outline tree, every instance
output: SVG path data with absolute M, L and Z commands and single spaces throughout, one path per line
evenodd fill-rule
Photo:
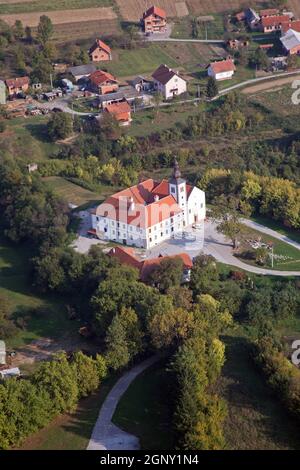
M 21 21 L 20 20 L 16 20 L 15 22 L 14 29 L 14 34 L 17 40 L 18 39 L 22 39 L 24 37 L 24 33 L 25 33 L 23 25 Z
M 112 369 L 117 370 L 127 365 L 137 354 L 141 352 L 143 348 L 141 327 L 137 316 L 134 310 L 130 308 L 123 308 L 121 312 L 114 317 L 108 330 L 106 338 L 106 344 L 107 348 L 106 353 L 106 359 L 107 363 Z
M 182 260 L 179 256 L 174 258 L 168 258 L 162 259 L 158 265 L 154 267 L 147 277 L 147 282 L 152 285 L 159 288 L 160 292 L 166 292 L 170 288 L 176 286 L 180 286 L 182 281 L 183 271 L 184 265 Z
M 60 139 L 65 139 L 70 136 L 73 132 L 73 122 L 72 117 L 69 113 L 59 112 L 53 114 L 47 125 L 47 128 L 49 136 L 53 141 Z
M 42 15 L 39 22 L 37 32 L 38 32 L 37 37 L 37 38 L 39 42 L 42 46 L 45 46 L 48 41 L 49 41 L 53 33 L 53 25 L 51 20 L 48 16 L 44 15 Z
M 115 117 L 115 116 L 107 112 L 103 112 L 101 120 L 100 125 L 101 134 L 102 132 L 106 139 L 113 140 L 118 140 L 121 135 L 122 132 L 118 121 Z
M 193 325 L 193 314 L 181 308 L 176 309 L 172 309 L 165 312 L 161 312 L 153 316 L 149 325 L 149 331 L 152 343 L 157 349 L 168 348 L 172 346 L 177 346 L 181 343 L 183 339 L 187 338 Z
M 152 102 L 156 111 L 156 116 L 158 116 L 159 112 L 160 106 L 163 100 L 163 95 L 159 92 L 157 92 L 153 94 L 152 98 Z
M 51 362 L 42 362 L 39 366 L 38 370 L 33 374 L 33 382 L 36 386 L 38 391 L 46 391 L 49 395 L 49 403 L 51 407 L 51 413 L 53 417 L 64 412 L 71 412 L 75 410 L 78 399 L 78 388 L 76 374 L 73 368 L 67 359 L 66 354 L 62 353 L 56 355 Z
M 227 238 L 231 240 L 234 249 L 238 248 L 240 242 L 244 239 L 248 232 L 246 226 L 242 224 L 240 215 L 238 211 L 239 200 L 233 197 L 225 198 L 227 197 L 221 197 L 216 200 L 216 206 L 213 212 L 213 217 L 217 224 L 217 231 L 222 234 Z
M 218 89 L 218 85 L 216 79 L 213 77 L 209 77 L 207 82 L 206 93 L 206 94 L 208 98 L 212 98 L 218 95 L 219 91 Z
M 250 64 L 253 66 L 258 68 L 259 69 L 267 69 L 269 66 L 270 61 L 269 60 L 268 56 L 265 50 L 258 48 L 253 54 L 250 59 Z
M 265 247 L 260 247 L 255 250 L 255 260 L 257 264 L 261 265 L 265 265 L 269 257 L 269 252 L 267 248 Z
M 72 362 L 76 376 L 77 381 L 78 393 L 79 398 L 87 396 L 93 392 L 98 388 L 100 380 L 98 369 L 96 361 L 84 354 L 80 350 L 74 354 Z
M 32 43 L 33 40 L 31 27 L 30 26 L 26 26 L 25 29 L 25 36 L 26 40 L 29 44 Z

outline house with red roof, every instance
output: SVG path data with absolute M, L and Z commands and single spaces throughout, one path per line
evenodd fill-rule
M 164 99 L 171 99 L 184 93 L 186 93 L 187 89 L 187 82 L 176 72 L 170 68 L 166 65 L 162 64 L 158 68 L 152 75 L 152 77 L 154 80 L 154 87 L 157 91 L 163 95 Z
M 182 233 L 184 228 L 195 223 L 203 224 L 206 214 L 205 193 L 198 188 L 190 185 L 183 179 L 177 162 L 175 161 L 173 173 L 169 180 L 163 180 L 159 182 L 149 179 L 129 188 L 123 190 L 107 198 L 92 214 L 92 229 L 99 239 L 114 241 L 125 245 L 148 249 L 174 237 L 177 233 Z
M 98 70 L 94 72 L 89 76 L 89 82 L 91 90 L 102 95 L 109 93 L 111 93 L 117 91 L 119 87 L 117 79 L 112 75 L 108 72 L 102 71 L 103 70 Z
M 224 80 L 231 79 L 233 76 L 236 69 L 234 62 L 231 58 L 228 58 L 221 61 L 219 61 L 211 63 L 208 67 L 208 76 L 212 77 L 216 80 Z
M 155 6 L 151 6 L 147 11 L 143 13 L 143 16 L 141 20 L 142 26 L 143 24 L 143 29 L 146 34 L 159 33 L 166 31 L 167 20 L 166 13 L 162 8 Z
M 163 260 L 174 259 L 181 259 L 183 264 L 183 281 L 189 280 L 190 276 L 190 272 L 193 266 L 192 260 L 188 254 L 184 252 L 173 255 L 167 256 L 159 255 L 158 257 L 152 258 L 145 260 L 139 260 L 135 255 L 134 249 L 130 247 L 120 247 L 118 246 L 113 248 L 108 252 L 108 256 L 115 258 L 122 264 L 125 264 L 134 268 L 139 271 L 140 280 L 146 283 L 154 269 L 160 265 Z
M 94 62 L 108 61 L 112 60 L 112 57 L 111 48 L 101 40 L 100 39 L 96 39 L 89 51 L 89 56 L 91 61 Z
M 283 14 L 279 14 L 279 15 L 266 16 L 261 18 L 261 27 L 264 33 L 270 33 L 278 31 L 280 31 L 284 24 L 289 23 L 290 19 L 288 15 Z
M 111 115 L 118 121 L 120 125 L 124 126 L 129 125 L 132 120 L 131 113 L 131 108 L 127 101 L 122 101 L 118 102 L 112 102 L 108 104 L 105 105 L 104 109 L 104 113 L 107 113 Z
M 287 33 L 289 29 L 291 29 L 297 32 L 300 32 L 300 20 L 292 20 L 288 22 L 287 22 L 282 25 L 281 30 L 282 34 L 286 34 Z
M 5 82 L 7 89 L 9 98 L 10 97 L 16 97 L 18 94 L 27 92 L 29 88 L 30 80 L 28 76 L 23 76 L 25 77 L 19 77 L 11 79 L 7 79 Z

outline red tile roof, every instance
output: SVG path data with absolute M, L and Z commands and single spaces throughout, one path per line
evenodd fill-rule
M 21 87 L 25 85 L 29 85 L 30 81 L 29 77 L 27 76 L 23 77 L 19 77 L 11 79 L 7 79 L 5 82 L 8 87 L 12 87 L 17 88 Z
M 225 72 L 234 71 L 236 70 L 236 68 L 232 59 L 227 59 L 222 61 L 211 63 L 210 66 L 214 72 L 216 74 Z
M 90 54 L 91 53 L 97 49 L 98 47 L 103 50 L 109 54 L 111 54 L 111 48 L 101 40 L 100 39 L 96 39 L 94 44 L 93 45 L 90 50 Z
M 117 102 L 105 105 L 105 109 L 110 113 L 116 115 L 129 113 L 131 112 L 131 108 L 127 101 L 123 101 L 121 102 Z
M 117 83 L 117 81 L 115 77 L 108 72 L 107 72 L 99 70 L 96 71 L 90 75 L 90 80 L 94 85 L 98 86 L 103 84 L 107 82 L 110 82 Z
M 146 18 L 152 15 L 155 15 L 160 17 L 164 19 L 166 19 L 166 12 L 162 9 L 160 7 L 152 6 L 143 14 L 143 18 Z
M 167 190 L 166 182 L 157 183 L 153 179 L 149 179 L 137 185 L 119 192 L 111 196 L 102 204 L 98 207 L 96 212 L 99 216 L 112 218 L 114 220 L 120 221 L 124 223 L 132 224 L 136 223 L 137 227 L 147 228 L 159 223 L 177 214 L 182 212 L 174 197 L 165 191 Z M 134 209 L 132 206 L 134 203 Z
M 146 260 L 142 263 L 142 266 L 140 275 L 140 279 L 143 281 L 147 280 L 148 277 L 154 269 L 155 268 L 160 265 L 160 264 L 163 260 L 170 259 L 176 259 L 178 258 L 182 260 L 184 269 L 190 269 L 193 267 L 193 263 L 190 257 L 187 253 L 178 253 L 178 254 L 170 256 L 161 256 L 159 257 Z
M 187 253 L 179 253 L 175 255 L 167 256 L 161 256 L 143 261 L 139 261 L 134 254 L 134 249 L 129 247 L 114 247 L 109 251 L 108 255 L 112 257 L 116 258 L 122 263 L 133 267 L 139 270 L 141 280 L 144 281 L 146 280 L 155 267 L 159 266 L 162 260 L 179 258 L 182 260 L 184 269 L 192 269 L 193 263 L 190 257 Z
M 281 29 L 283 34 L 285 34 L 289 29 L 293 29 L 295 31 L 300 32 L 300 20 L 296 20 L 294 21 L 290 21 L 286 23 L 283 24 Z
M 289 17 L 286 15 L 279 15 L 275 16 L 271 16 L 262 18 L 262 26 L 265 28 L 277 26 L 281 26 L 280 25 L 285 23 L 289 23 Z

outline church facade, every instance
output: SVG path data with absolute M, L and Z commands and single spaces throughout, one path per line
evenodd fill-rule
M 152 179 L 146 180 L 132 187 L 121 191 L 111 196 L 94 210 L 92 214 L 92 227 L 98 238 L 117 242 L 125 245 L 148 249 L 153 247 L 167 240 L 184 231 L 190 225 L 203 223 L 206 216 L 206 210 L 205 193 L 197 187 L 188 185 L 182 176 L 177 162 L 176 161 L 171 179 L 157 182 Z

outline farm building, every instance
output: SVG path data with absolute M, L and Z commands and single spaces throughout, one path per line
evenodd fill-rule
M 6 86 L 4 81 L 0 80 L 0 104 L 4 105 L 5 103 L 6 105 Z
M 8 79 L 5 81 L 8 92 L 9 97 L 16 97 L 18 94 L 27 92 L 29 88 L 30 80 L 28 76 L 23 76 L 25 77 L 19 77 L 12 79 Z
M 6 363 L 6 349 L 5 342 L 2 340 L 0 340 L 0 365 L 5 365 Z
M 139 93 L 143 91 L 151 91 L 151 90 L 153 87 L 153 81 L 152 81 L 141 76 L 134 78 L 131 82 L 132 85 Z
M 112 58 L 111 48 L 109 46 L 99 39 L 96 39 L 89 51 L 89 55 L 92 62 L 110 61 Z
M 255 30 L 259 28 L 260 21 L 260 17 L 257 13 L 256 11 L 251 8 L 247 8 L 245 11 L 245 19 L 248 26 L 251 30 Z
M 182 281 L 187 282 L 190 277 L 191 268 L 193 267 L 193 263 L 190 257 L 187 253 L 179 253 L 175 255 L 171 256 L 164 256 L 160 255 L 159 257 L 141 261 L 137 259 L 134 253 L 134 249 L 129 247 L 114 247 L 109 251 L 108 256 L 118 259 L 121 264 L 125 264 L 138 269 L 140 278 L 143 282 L 147 281 L 149 277 L 155 268 L 160 265 L 163 260 L 176 259 L 181 259 L 183 263 L 183 277 Z
M 91 90 L 101 95 L 109 93 L 111 93 L 118 90 L 119 86 L 117 81 L 115 77 L 109 73 L 104 71 L 98 70 L 96 71 L 90 75 L 89 80 Z
M 206 213 L 205 193 L 195 186 L 191 186 L 183 179 L 177 162 L 175 162 L 173 173 L 170 179 L 159 182 L 150 179 L 112 195 L 92 213 L 92 228 L 100 239 L 116 241 L 124 245 L 134 246 L 148 249 L 170 239 L 177 233 L 181 233 L 185 227 L 194 223 L 203 223 Z
M 154 87 L 157 91 L 163 95 L 164 99 L 170 99 L 180 95 L 187 92 L 187 82 L 183 78 L 179 76 L 179 74 L 171 69 L 165 65 L 160 65 L 156 71 L 154 72 L 152 76 L 154 80 Z
M 143 25 L 144 32 L 147 33 L 160 33 L 165 31 L 167 23 L 166 18 L 166 12 L 162 9 L 158 7 L 154 6 L 151 6 L 145 13 L 144 11 L 143 17 L 141 21 Z
M 268 8 L 270 9 L 265 9 L 260 11 L 259 14 L 261 18 L 273 16 L 277 16 L 280 12 L 278 9 L 274 8 Z
M 300 54 L 300 33 L 291 29 L 290 28 L 280 39 L 282 44 L 286 52 L 290 55 Z
M 233 60 L 230 58 L 224 60 L 216 62 L 210 64 L 208 68 L 208 76 L 215 78 L 215 80 L 224 80 L 231 79 L 233 76 L 236 69 L 235 65 L 233 61 Z
M 131 115 L 131 108 L 127 101 L 123 101 L 119 102 L 115 102 L 110 104 L 107 104 L 104 108 L 104 112 L 106 112 L 113 116 L 118 121 L 120 125 L 124 126 L 128 126 L 132 120 Z
M 83 65 L 71 67 L 70 66 L 67 70 L 68 73 L 73 76 L 73 77 L 76 81 L 77 82 L 88 77 L 97 70 L 95 65 L 93 64 L 86 64 L 88 65 Z
M 229 39 L 227 43 L 228 48 L 232 49 L 233 50 L 237 50 L 241 48 L 244 48 L 249 46 L 249 42 L 248 40 L 236 39 Z

